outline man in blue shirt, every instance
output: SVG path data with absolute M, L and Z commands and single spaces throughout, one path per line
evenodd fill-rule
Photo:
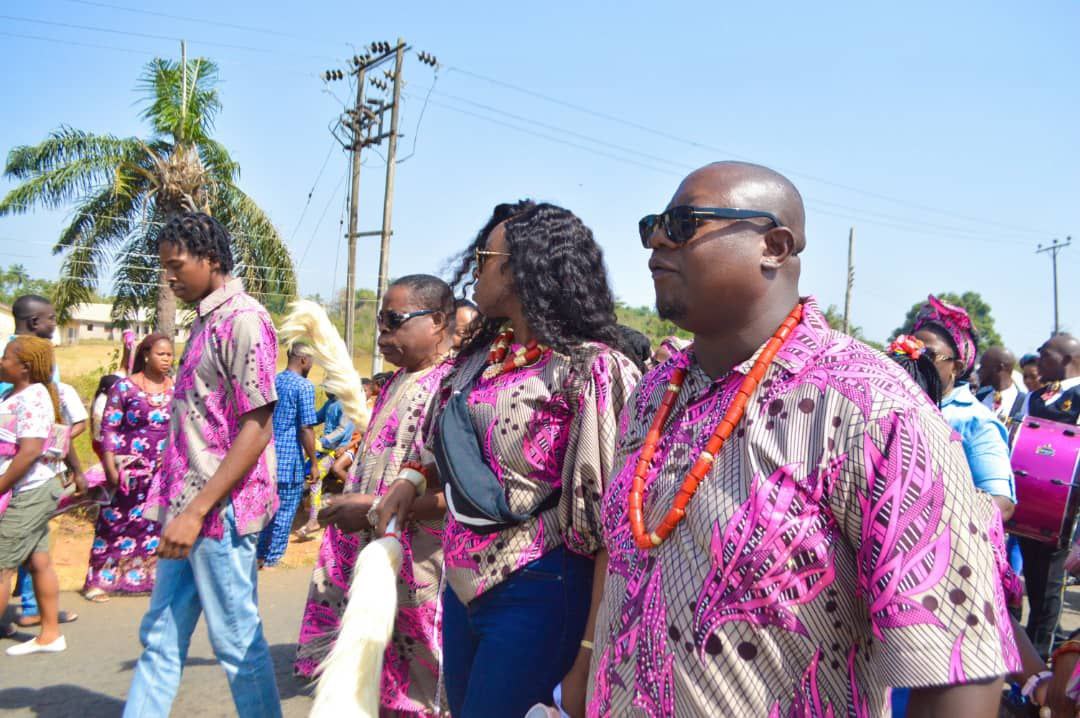
M 276 376 L 275 384 L 278 398 L 273 415 L 274 442 L 277 464 L 277 487 L 280 503 L 278 511 L 273 520 L 261 533 L 257 551 L 260 567 L 275 567 L 285 553 L 293 521 L 301 501 L 305 479 L 308 475 L 314 483 L 318 477 L 318 471 L 314 427 L 318 422 L 315 406 L 315 392 L 313 384 L 306 378 L 312 367 L 312 351 L 307 345 L 297 342 L 289 349 L 287 368 Z M 305 466 L 304 453 L 310 461 L 310 469 Z
M 326 401 L 316 414 L 317 423 L 324 425 L 324 430 L 319 442 L 321 449 L 325 452 L 331 452 L 347 444 L 352 437 L 354 429 L 354 423 L 345 415 L 340 401 L 332 393 L 327 393 Z

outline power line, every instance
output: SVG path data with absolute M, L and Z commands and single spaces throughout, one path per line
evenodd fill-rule
M 179 42 L 182 38 L 173 36 L 161 35 L 130 30 L 120 30 L 113 28 L 86 25 L 8 15 L 0 15 L 0 19 L 5 20 L 102 33 L 173 42 Z M 204 40 L 188 40 L 191 42 L 212 47 L 220 47 L 230 49 L 267 54 L 281 54 L 281 49 L 248 46 Z M 325 56 L 309 55 L 296 55 L 300 57 L 323 60 L 328 58 Z
M 301 225 L 311 202 L 315 190 L 324 172 L 332 154 L 337 145 L 336 141 L 332 140 L 326 156 L 309 192 L 300 216 L 292 234 L 293 240 Z
M 878 213 L 873 210 L 864 210 L 808 197 L 805 202 L 816 212 L 886 226 L 931 236 L 941 236 L 951 239 L 1014 245 L 1025 240 L 996 239 L 983 232 L 961 228 L 945 226 Z M 431 104 L 526 134 L 628 164 L 671 176 L 682 176 L 684 171 L 665 168 L 584 145 L 545 133 L 535 131 L 479 113 L 437 101 L 432 99 Z M 602 142 L 606 146 L 648 157 L 632 149 L 598 140 L 579 133 L 572 133 L 591 141 Z M 820 203 L 849 210 L 844 214 L 821 208 Z M 891 218 L 905 224 L 876 219 L 863 213 Z M 671 163 L 686 169 L 694 169 L 689 165 Z
M 145 15 L 206 25 L 214 25 L 220 27 L 264 34 L 273 36 L 306 41 L 312 41 L 312 38 L 304 38 L 267 28 L 262 28 L 220 21 L 214 21 L 167 13 L 140 8 L 136 8 L 88 0 L 61 0 L 65 2 L 87 6 L 104 8 Z
M 86 47 L 92 49 L 116 51 L 140 55 L 156 55 L 154 51 L 98 44 L 40 36 L 0 31 L 0 35 L 16 38 L 23 39 L 46 42 L 68 46 Z
M 305 247 L 297 266 L 302 266 L 325 217 L 330 207 L 344 183 L 345 179 L 350 175 L 349 171 L 346 171 L 328 200 L 323 212 L 318 221 Z
M 449 66 L 448 70 L 568 108 L 597 118 L 616 123 L 650 134 L 693 147 L 723 154 L 742 160 L 753 161 L 753 159 L 735 152 L 686 138 L 614 115 L 602 112 L 508 82 L 470 71 L 461 67 Z M 877 199 L 971 222 L 996 226 L 1010 230 L 1045 236 L 1053 233 L 1029 227 L 1020 227 L 982 218 L 973 217 L 837 182 L 812 174 L 781 167 L 784 173 Z

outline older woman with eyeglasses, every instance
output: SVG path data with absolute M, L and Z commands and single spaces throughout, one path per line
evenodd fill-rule
M 372 412 L 367 432 L 358 447 L 342 496 L 329 498 L 318 519 L 328 526 L 313 575 L 303 619 L 295 667 L 296 674 L 313 679 L 315 670 L 331 649 L 341 624 L 356 556 L 373 537 L 369 518 L 389 485 L 397 478 L 406 460 L 417 455 L 427 439 L 425 418 L 435 400 L 435 391 L 452 366 L 446 361 L 451 348 L 454 299 L 451 288 L 442 280 L 429 275 L 409 275 L 391 283 L 378 316 L 379 349 L 389 362 L 400 367 L 382 388 Z M 399 537 L 406 551 L 398 583 L 398 620 L 384 659 L 381 702 L 386 714 L 433 716 L 443 714 L 439 692 L 440 655 L 437 623 L 439 592 L 442 576 L 442 518 L 445 508 L 441 492 L 434 488 L 413 505 L 413 514 L 399 525 Z
M 549 702 L 554 688 L 577 661 L 587 666 L 592 648 L 584 638 L 595 571 L 603 572 L 600 498 L 613 465 L 618 416 L 640 373 L 620 351 L 614 304 L 600 248 L 583 222 L 565 208 L 527 202 L 499 205 L 462 257 L 452 284 L 474 281 L 474 298 L 485 321 L 465 343 L 443 388 L 427 457 L 392 487 L 379 510 L 380 529 L 393 514 L 405 516 L 426 487 L 444 486 L 448 511 L 443 535 L 447 587 L 443 595 L 443 656 L 447 698 L 453 716 L 523 716 L 535 702 Z

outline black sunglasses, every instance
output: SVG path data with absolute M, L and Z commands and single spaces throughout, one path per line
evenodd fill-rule
M 376 319 L 379 328 L 388 331 L 394 331 L 398 329 L 405 323 L 413 318 L 432 314 L 438 311 L 433 309 L 424 309 L 406 313 L 402 313 L 391 310 L 384 310 L 378 313 Z
M 639 222 L 639 234 L 644 248 L 650 248 L 650 240 L 658 228 L 662 227 L 670 240 L 677 245 L 686 244 L 694 235 L 703 221 L 718 219 L 736 219 L 767 218 L 777 227 L 784 225 L 776 215 L 768 211 L 730 208 L 710 208 L 684 205 L 671 208 L 662 213 L 646 215 Z

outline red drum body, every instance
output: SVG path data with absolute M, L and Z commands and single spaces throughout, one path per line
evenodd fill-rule
M 1010 533 L 1056 545 L 1060 548 L 1068 546 L 1071 540 L 1077 511 L 1080 506 L 1080 487 L 1077 482 L 1080 465 L 1080 433 L 1077 426 L 1028 417 L 1016 426 L 1012 439 L 1011 463 L 1014 473 L 1017 498 L 1016 512 L 1004 526 Z

